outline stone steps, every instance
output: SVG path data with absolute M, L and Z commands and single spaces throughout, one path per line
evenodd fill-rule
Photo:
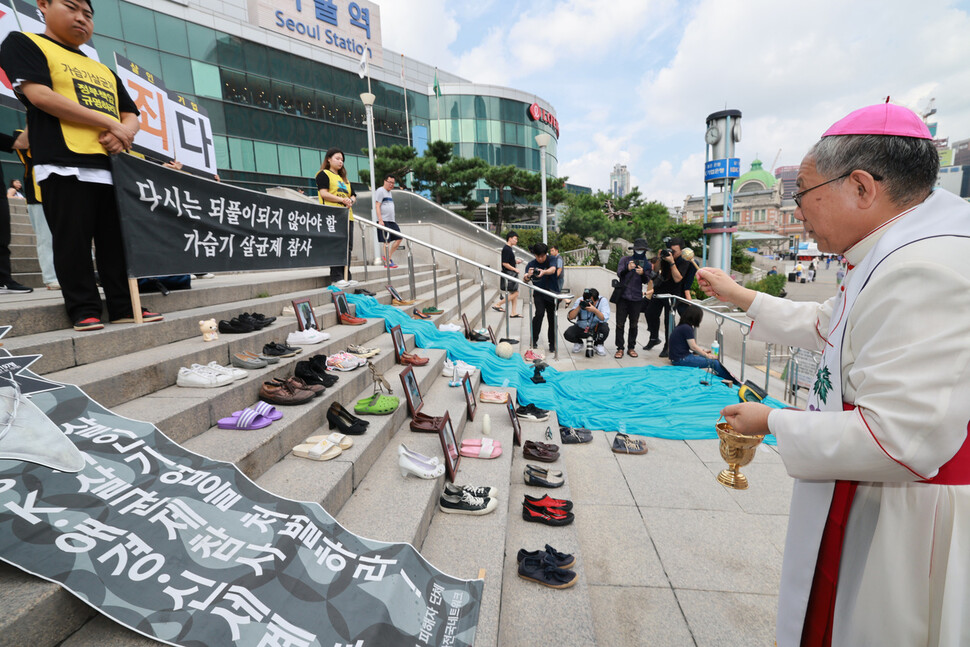
M 271 336 L 295 328 L 295 318 L 287 325 L 282 318 L 261 332 L 238 336 L 222 335 L 217 346 L 206 348 L 196 329 L 189 338 L 178 340 L 178 332 L 169 333 L 176 339 L 157 350 L 150 347 L 110 359 L 96 360 L 46 374 L 53 379 L 86 378 L 82 385 L 88 393 L 122 415 L 150 421 L 188 449 L 222 460 L 229 460 L 266 489 L 288 497 L 320 502 L 333 513 L 342 508 L 375 465 L 390 439 L 405 420 L 405 406 L 383 420 L 372 419 L 367 435 L 355 437 L 355 446 L 320 470 L 321 464 L 291 456 L 290 449 L 310 435 L 329 432 L 325 417 L 328 406 L 337 400 L 350 410 L 356 400 L 373 391 L 367 369 L 338 374 L 341 379 L 321 396 L 303 405 L 281 408 L 285 418 L 266 429 L 242 434 L 213 427 L 217 419 L 255 402 L 260 382 L 271 377 L 291 375 L 294 362 L 318 352 L 334 352 L 353 342 L 382 348 L 381 354 L 372 359 L 399 393 L 399 367 L 394 366 L 390 335 L 384 332 L 383 320 L 372 319 L 365 326 L 337 326 L 329 294 L 319 291 L 311 301 L 321 305 L 315 309 L 322 327 L 333 335 L 328 341 L 298 356 L 256 371 L 246 379 L 218 389 L 184 389 L 173 386 L 172 366 L 187 358 L 225 361 L 233 350 L 262 341 L 261 333 Z M 4 643 L 31 645 L 123 645 L 158 644 L 109 621 L 56 585 L 23 573 L 9 566 L 0 568 L 0 634 Z M 39 333 L 10 339 L 7 347 L 16 354 L 28 348 L 57 355 L 59 345 L 67 344 L 84 359 L 84 341 L 92 334 Z M 432 389 L 440 374 L 445 351 L 429 350 L 421 352 L 432 359 L 428 366 L 416 370 L 423 390 Z M 130 382 L 148 381 L 148 386 L 131 387 L 113 396 L 110 387 L 120 377 L 103 377 L 107 367 L 127 360 L 130 369 L 122 374 Z M 456 317 L 458 306 L 453 283 L 439 282 L 439 306 L 446 311 L 438 320 Z M 472 322 L 479 321 L 480 300 L 469 279 L 464 281 L 462 308 Z M 109 326 L 111 344 L 124 344 L 125 330 L 163 330 L 167 326 L 150 324 L 142 326 Z M 197 319 L 192 307 L 187 311 L 172 311 L 162 323 L 176 330 L 186 321 Z M 252 299 L 229 303 L 234 312 L 249 311 Z M 420 294 L 431 293 L 429 280 L 416 283 Z M 261 287 L 290 285 L 287 280 L 261 282 Z M 138 397 L 132 389 L 148 390 Z M 199 357 L 208 351 L 217 357 Z M 235 295 L 239 288 L 224 288 Z M 196 299 L 182 299 L 191 306 Z M 48 308 L 41 302 L 33 308 Z

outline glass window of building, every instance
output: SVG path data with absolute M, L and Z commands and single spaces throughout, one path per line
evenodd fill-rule
M 120 52 L 133 62 L 156 75 L 162 75 L 159 53 L 155 50 L 144 47 L 138 45 L 128 44 L 125 52 Z M 113 68 L 113 56 L 105 62 Z
M 155 25 L 158 41 L 163 44 L 164 51 L 188 57 L 190 53 L 185 21 L 162 13 L 154 13 Z M 98 21 L 101 21 L 101 4 L 99 2 Z M 166 76 L 166 83 L 169 83 Z
M 240 38 L 221 32 L 216 32 L 216 40 L 217 60 L 220 65 L 240 70 L 246 70 L 246 65 L 243 47 L 243 42 Z
M 256 170 L 261 173 L 275 174 L 279 174 L 280 170 L 276 144 L 258 141 L 254 143 L 254 151 L 256 162 Z
M 231 70 L 221 69 L 220 73 L 222 81 L 223 91 L 223 95 L 226 100 L 235 103 L 249 105 L 253 105 L 253 98 L 245 74 Z
M 213 136 L 214 146 L 216 153 L 216 165 L 218 169 L 229 169 L 231 165 L 228 142 L 227 137 L 218 135 Z
M 194 92 L 197 96 L 222 99 L 223 95 L 222 90 L 223 88 L 218 67 L 201 62 L 193 60 L 190 61 Z
M 293 146 L 278 145 L 277 149 L 279 161 L 279 171 L 281 175 L 298 177 L 302 175 L 300 156 L 300 152 L 298 148 Z
M 97 36 L 92 39 L 92 44 L 95 48 L 101 61 L 110 67 L 114 69 L 114 51 L 124 55 L 125 51 L 125 45 L 123 41 L 117 40 L 104 36 Z
M 269 66 L 266 46 L 245 40 L 240 41 L 243 52 L 245 63 L 245 68 L 247 72 L 267 76 L 276 76 L 274 72 Z
M 204 98 L 198 98 L 197 101 L 200 106 L 204 108 L 210 120 L 213 132 L 220 133 L 226 133 L 227 131 L 224 108 L 224 104 L 222 102 Z
M 158 49 L 158 43 L 155 28 L 154 12 L 146 8 L 124 2 L 119 2 L 120 12 L 125 40 L 130 43 L 137 43 L 144 46 Z
M 252 140 L 246 140 L 234 137 L 228 137 L 230 163 L 230 167 L 235 170 L 246 171 L 256 171 L 256 165 Z
M 315 149 L 299 148 L 300 161 L 302 170 L 300 174 L 306 177 L 315 177 L 319 170 L 322 160 L 321 152 Z
M 187 23 L 186 27 L 189 43 L 189 50 L 192 59 L 212 63 L 219 63 L 216 46 L 216 32 L 212 29 L 192 23 Z
M 108 36 L 113 38 L 120 39 L 124 38 L 121 20 L 119 3 L 116 2 L 112 3 L 100 3 L 98 7 L 97 16 L 95 23 L 95 34 Z
M 161 64 L 161 74 L 167 88 L 185 94 L 189 94 L 194 93 L 194 88 L 192 70 L 189 59 L 160 51 L 159 56 Z

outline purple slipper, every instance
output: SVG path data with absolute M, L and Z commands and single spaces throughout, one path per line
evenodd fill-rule
M 261 415 L 251 408 L 247 408 L 229 417 L 220 419 L 217 424 L 219 428 L 224 429 L 247 430 L 255 430 L 264 428 L 270 425 L 273 421 Z
M 272 421 L 280 420 L 283 416 L 283 414 L 273 406 L 261 400 L 249 408 L 264 417 Z M 232 416 L 240 416 L 243 412 L 237 411 L 232 414 Z

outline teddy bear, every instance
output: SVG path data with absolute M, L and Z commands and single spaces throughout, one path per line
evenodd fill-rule
M 211 319 L 199 321 L 199 326 L 203 336 L 203 341 L 213 341 L 218 339 L 218 329 L 215 318 Z

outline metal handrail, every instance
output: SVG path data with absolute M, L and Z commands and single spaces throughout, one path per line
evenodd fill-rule
M 486 272 L 506 281 L 506 285 L 513 282 L 528 289 L 533 294 L 537 292 L 557 301 L 574 298 L 573 294 L 548 291 L 515 277 L 506 275 L 499 271 L 401 232 L 388 228 L 355 214 L 354 222 L 371 227 L 380 231 L 391 232 L 407 241 L 408 269 L 411 298 L 415 299 L 414 269 L 411 242 L 431 250 L 434 269 L 435 307 L 437 307 L 436 253 L 443 254 L 454 259 L 458 301 L 459 318 L 462 310 L 461 280 L 459 263 L 464 263 L 478 269 L 481 282 L 482 314 L 482 327 L 487 327 L 486 318 L 487 310 L 484 297 L 484 276 Z M 558 317 L 553 317 L 554 333 L 557 342 L 553 356 L 558 360 Z M 508 308 L 505 313 L 506 336 L 509 336 Z M 529 299 L 530 321 L 532 318 L 532 300 Z M 390 283 L 390 272 L 388 268 L 388 280 Z M 506 289 L 505 294 L 507 299 L 508 293 Z

